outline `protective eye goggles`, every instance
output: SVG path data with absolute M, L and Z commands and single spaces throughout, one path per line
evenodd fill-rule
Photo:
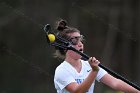
M 80 42 L 84 43 L 84 39 L 85 40 L 83 35 L 79 35 L 81 36 L 75 36 L 70 38 L 69 41 L 70 41 L 72 45 L 76 45 Z

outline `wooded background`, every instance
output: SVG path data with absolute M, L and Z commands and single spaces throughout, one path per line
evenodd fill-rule
M 46 41 L 45 34 L 43 31 L 44 26 L 49 23 L 54 28 L 55 21 L 60 18 L 67 20 L 69 24 L 68 25 L 78 28 L 85 37 L 86 41 L 85 46 L 85 53 L 91 56 L 95 56 L 102 64 L 123 76 L 129 80 L 139 85 L 140 85 L 140 30 L 140 0 L 1 0 L 0 3 L 0 93 L 57 93 L 54 87 L 53 78 L 55 69 L 62 61 L 53 58 L 54 48 L 48 45 Z M 117 92 L 108 87 L 103 84 L 96 82 L 95 93 L 112 93 Z

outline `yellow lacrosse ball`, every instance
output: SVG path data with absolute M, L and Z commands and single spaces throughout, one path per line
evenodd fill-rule
M 55 35 L 51 34 L 49 34 L 48 37 L 50 42 L 54 42 L 55 40 Z

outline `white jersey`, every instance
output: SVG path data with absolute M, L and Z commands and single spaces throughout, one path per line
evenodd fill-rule
M 91 70 L 91 67 L 87 61 L 81 60 L 82 66 L 82 68 L 79 74 L 74 67 L 72 65 L 65 61 L 58 66 L 55 71 L 54 82 L 55 87 L 57 91 L 57 93 L 71 93 L 64 88 L 69 84 L 73 82 L 82 83 L 84 79 L 88 76 Z M 100 81 L 101 78 L 107 73 L 104 69 L 100 68 L 99 67 L 99 71 L 96 77 L 96 80 L 99 81 Z M 94 89 L 95 81 L 94 81 L 89 89 L 86 93 L 93 93 Z

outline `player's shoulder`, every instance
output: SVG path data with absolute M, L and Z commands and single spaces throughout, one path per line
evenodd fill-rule
M 64 72 L 65 70 L 70 68 L 69 63 L 65 61 L 64 61 L 59 65 L 57 66 L 55 71 L 57 71 L 60 72 L 58 71 Z
M 64 60 L 62 63 L 57 66 L 55 70 L 63 69 L 64 65 Z

